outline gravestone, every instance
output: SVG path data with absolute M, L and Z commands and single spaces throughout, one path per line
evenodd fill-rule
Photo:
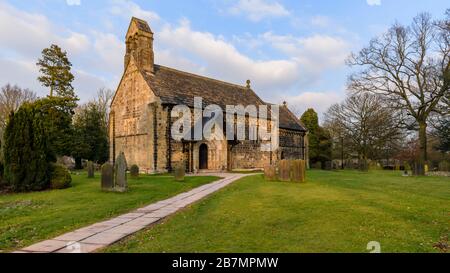
M 95 171 L 94 167 L 94 163 L 92 161 L 88 161 L 87 164 L 88 179 L 89 178 L 94 178 Z
M 185 162 L 177 163 L 174 169 L 174 176 L 175 180 L 179 182 L 183 182 L 185 177 L 185 174 L 186 166 Z
M 306 169 L 307 169 L 306 165 L 306 161 L 304 160 L 298 160 L 299 167 L 300 171 L 300 181 L 301 183 L 306 182 Z
M 278 170 L 279 174 L 278 177 L 280 181 L 286 182 L 290 181 L 290 162 L 287 160 L 280 160 L 278 164 Z
M 264 168 L 264 177 L 266 181 L 275 181 L 276 179 L 276 167 L 273 165 L 265 165 Z
M 330 171 L 332 170 L 332 161 L 326 161 L 324 164 L 324 169 Z
M 128 186 L 127 181 L 127 164 L 126 160 L 125 155 L 122 151 L 117 158 L 115 164 L 115 173 L 114 171 L 115 177 L 115 190 L 121 192 L 126 191 Z
M 109 191 L 113 190 L 114 188 L 114 170 L 112 165 L 108 163 L 106 163 L 102 166 L 101 173 L 101 184 L 102 190 Z
M 137 179 L 135 178 L 139 178 L 140 170 L 138 166 L 136 165 L 132 165 L 130 168 L 130 173 L 131 177 Z
M 291 181 L 300 183 L 305 182 L 305 171 L 306 167 L 305 165 L 305 161 L 301 160 L 295 160 L 291 161 Z

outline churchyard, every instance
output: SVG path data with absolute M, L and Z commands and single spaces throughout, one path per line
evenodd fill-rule
M 262 174 L 254 173 L 138 232 L 100 251 L 108 252 L 368 252 L 368 242 L 380 242 L 382 252 L 448 252 L 448 238 L 450 234 L 448 203 L 450 192 L 450 179 L 446 177 L 404 177 L 400 171 L 371 171 L 367 173 L 349 170 L 343 171 L 309 170 L 304 181 L 290 181 L 298 168 L 288 161 L 284 161 L 276 168 L 266 170 L 270 176 L 273 170 L 281 172 L 283 183 L 277 178 L 279 174 L 269 179 Z M 127 176 L 127 191 L 102 190 L 101 173 L 95 173 L 95 178 L 88 178 L 87 172 L 72 173 L 72 187 L 68 189 L 28 193 L 0 195 L 0 251 L 5 252 L 15 251 L 36 243 L 124 214 L 217 180 L 217 177 L 203 176 L 187 176 L 179 183 L 173 175 L 140 175 L 134 178 Z M 292 171 L 282 170 L 284 164 Z
M 216 180 L 216 177 L 186 177 L 184 182 L 176 182 L 172 176 L 162 175 L 157 176 L 143 175 L 136 179 L 128 177 L 128 190 L 124 193 L 101 190 L 100 173 L 96 173 L 94 178 L 88 178 L 87 172 L 73 172 L 72 177 L 72 187 L 67 189 L 27 193 L 8 194 L 0 195 L 0 252 L 6 252 L 13 251 L 44 240 L 49 239 L 85 226 L 96 223 L 164 199 Z
M 450 195 L 450 179 L 446 177 L 403 177 L 400 171 L 373 171 L 365 173 L 356 171 L 332 171 L 312 170 L 307 172 L 307 183 L 266 181 L 262 175 L 253 175 L 240 180 L 208 198 L 201 201 L 157 225 L 103 250 L 107 252 L 138 253 L 157 252 L 178 253 L 217 252 L 221 253 L 274 252 L 280 253 L 289 252 L 346 252 L 369 253 L 372 249 L 367 249 L 369 242 L 379 242 L 383 253 L 394 252 L 448 252 L 448 239 L 450 235 L 449 199 Z

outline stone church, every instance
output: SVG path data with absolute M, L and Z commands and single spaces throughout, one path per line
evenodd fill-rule
M 110 133 L 110 159 L 114 159 L 123 151 L 129 165 L 137 164 L 142 171 L 150 173 L 171 171 L 176 164 L 185 164 L 188 172 L 207 170 L 217 171 L 243 169 L 261 169 L 267 164 L 273 164 L 282 159 L 307 159 L 307 148 L 306 129 L 285 104 L 279 107 L 279 130 L 278 149 L 274 151 L 261 151 L 262 141 L 248 140 L 239 141 L 235 140 L 174 140 L 171 129 L 174 119 L 171 115 L 174 105 L 186 105 L 193 109 L 194 97 L 201 97 L 205 105 L 220 105 L 224 110 L 226 105 L 268 105 L 251 89 L 250 82 L 242 86 L 180 71 L 154 63 L 153 41 L 154 35 L 146 21 L 132 18 L 126 37 L 125 70 L 111 105 L 109 135 Z

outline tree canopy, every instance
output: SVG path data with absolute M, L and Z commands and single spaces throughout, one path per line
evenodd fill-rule
M 15 114 L 12 112 L 5 130 L 4 167 L 4 175 L 8 187 L 15 191 L 37 191 L 49 188 L 51 176 L 51 163 L 55 161 L 55 157 L 50 146 L 48 134 L 45 123 L 46 112 L 36 103 L 24 103 Z
M 302 122 L 308 130 L 309 156 L 309 158 L 312 164 L 319 162 L 325 162 L 331 160 L 331 150 L 332 146 L 331 137 L 330 133 L 319 125 L 319 118 L 317 113 L 313 108 L 309 109 L 302 115 L 301 120 Z
M 74 144 L 72 151 L 72 154 L 75 158 L 79 166 L 81 159 L 85 159 L 99 163 L 103 163 L 107 161 L 109 156 L 109 150 L 107 134 L 107 128 L 104 122 L 104 114 L 98 104 L 94 103 L 89 103 L 79 108 L 77 113 L 74 118 L 74 129 L 75 133 L 73 138 Z
M 42 57 L 38 60 L 37 64 L 40 69 L 42 75 L 37 79 L 44 86 L 50 88 L 50 97 L 57 96 L 76 99 L 76 96 L 72 84 L 74 77 L 71 71 L 72 65 L 67 56 L 67 52 L 63 51 L 59 46 L 53 44 L 49 48 L 45 48 L 42 52 Z
M 402 122 L 406 128 L 418 131 L 419 136 L 422 165 L 427 159 L 427 128 L 430 115 L 434 112 L 439 110 L 439 104 L 449 91 L 450 83 L 450 42 L 449 28 L 450 12 L 447 12 L 447 19 L 440 21 L 433 21 L 430 15 L 426 13 L 419 14 L 413 21 L 410 26 L 395 24 L 383 35 L 372 40 L 368 46 L 364 48 L 357 54 L 353 54 L 348 61 L 349 65 L 361 68 L 355 74 L 350 77 L 350 89 L 359 92 L 369 92 L 382 95 L 384 100 L 394 109 L 402 110 Z
M 385 106 L 380 96 L 368 93 L 363 94 L 354 94 L 350 96 L 342 103 L 333 105 L 326 113 L 326 123 L 328 127 L 338 131 L 341 136 L 351 148 L 352 151 L 357 154 L 364 166 L 367 159 L 376 159 L 383 150 L 401 136 L 393 112 Z

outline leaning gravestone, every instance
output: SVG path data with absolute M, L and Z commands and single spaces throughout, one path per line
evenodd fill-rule
M 114 170 L 112 165 L 108 163 L 106 163 L 102 166 L 101 173 L 101 182 L 102 190 L 107 191 L 112 191 L 114 188 Z
M 290 181 L 290 162 L 287 160 L 283 160 L 279 161 L 279 167 L 278 165 L 279 170 L 279 174 L 278 177 L 280 181 L 286 182 Z
M 116 160 L 115 165 L 115 190 L 121 192 L 126 191 L 128 186 L 127 181 L 127 164 L 125 156 L 123 152 L 121 153 L 120 153 Z
M 87 164 L 88 179 L 89 178 L 94 178 L 95 171 L 94 167 L 94 163 L 92 161 L 88 161 Z
M 185 173 L 186 165 L 184 162 L 183 162 L 176 164 L 176 165 L 174 169 L 174 176 L 175 180 L 179 182 L 183 182 L 185 177 Z
M 276 167 L 273 165 L 265 165 L 264 168 L 264 177 L 266 181 L 275 181 L 276 179 Z

